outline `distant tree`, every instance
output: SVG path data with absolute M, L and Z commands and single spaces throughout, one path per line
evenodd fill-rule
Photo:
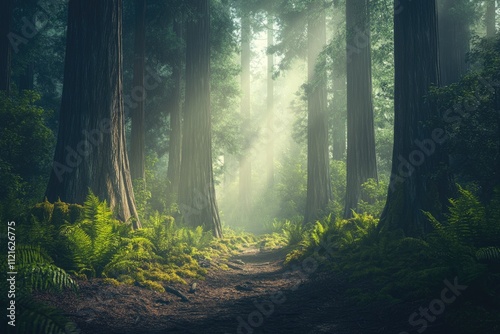
M 172 203 L 177 201 L 177 196 L 179 189 L 180 172 L 181 164 L 182 131 L 181 94 L 183 58 L 182 55 L 184 50 L 182 46 L 183 34 L 183 21 L 181 13 L 173 20 L 173 29 L 178 41 L 177 54 L 173 59 L 172 72 L 173 85 L 169 103 L 170 121 L 169 148 L 169 155 L 167 175 L 170 184 L 168 188 L 170 197 Z
M 346 80 L 346 53 L 344 33 L 345 28 L 343 24 L 345 16 L 345 4 L 341 4 L 337 2 L 334 6 L 334 11 L 332 20 L 334 35 L 331 46 L 332 52 L 330 56 L 332 57 L 332 68 L 331 72 L 332 88 L 332 95 L 331 108 L 332 112 L 331 116 L 332 122 L 331 130 L 332 144 L 332 154 L 333 160 L 344 161 L 346 152 L 346 97 L 347 93 Z
M 487 37 L 491 37 L 495 36 L 496 32 L 496 0 L 487 0 L 485 1 L 486 5 L 486 14 L 485 19 L 486 29 L 486 33 Z
M 249 10 L 242 9 L 241 20 L 241 88 L 242 92 L 241 105 L 241 131 L 243 138 L 243 145 L 239 161 L 239 200 L 242 217 L 247 217 L 251 204 L 251 184 L 252 160 L 249 155 L 252 141 L 251 132 L 251 75 L 250 71 L 251 55 L 251 22 Z
M 372 90 L 371 65 L 371 48 L 368 0 L 351 0 L 346 2 L 346 17 L 347 37 L 346 41 L 347 71 L 347 175 L 346 198 L 344 213 L 345 218 L 352 218 L 352 210 L 356 210 L 359 202 L 361 191 L 361 185 L 370 178 L 377 179 L 377 170 L 375 148 L 375 141 Z
M 266 159 L 267 171 L 267 179 L 268 185 L 272 187 L 274 183 L 274 132 L 274 81 L 273 77 L 274 65 L 274 55 L 268 52 L 267 57 L 267 132 L 267 136 L 268 140 L 267 145 Z M 274 43 L 274 18 L 272 12 L 267 12 L 267 45 L 268 49 L 272 47 Z
M 134 55 L 134 64 L 133 85 L 131 95 L 132 99 L 131 110 L 131 139 L 130 162 L 130 170 L 132 179 L 145 179 L 145 101 L 146 93 L 144 84 L 145 70 L 145 47 L 146 31 L 145 27 L 146 11 L 146 0 L 135 0 L 135 32 Z
M 11 47 L 8 35 L 11 31 L 12 16 L 14 4 L 14 0 L 3 0 L 2 3 L 2 8 L 0 11 L 0 91 L 5 91 L 8 95 L 10 91 L 11 65 Z
M 186 86 L 182 149 L 181 173 L 179 193 L 179 204 L 185 221 L 192 226 L 202 226 L 213 231 L 215 237 L 222 237 L 222 229 L 215 195 L 212 160 L 211 116 L 210 103 L 210 0 L 191 0 L 187 2 L 191 15 L 188 19 L 186 37 Z
M 470 49 L 470 42 L 471 34 L 470 29 L 472 13 L 472 9 L 468 8 L 471 2 L 467 0 L 438 0 L 439 47 L 440 65 L 441 85 L 447 85 L 457 82 L 467 69 L 466 57 Z
M 326 80 L 324 73 L 319 73 L 316 69 L 317 60 L 319 55 L 326 43 L 326 22 L 324 5 L 322 1 L 313 1 L 309 5 L 307 32 L 308 50 L 308 85 L 307 89 L 308 109 L 307 142 L 308 146 L 307 167 L 307 196 L 305 213 L 304 218 L 305 223 L 315 220 L 325 211 L 329 202 L 332 198 L 329 164 L 328 124 L 327 105 Z
M 383 230 L 401 229 L 409 236 L 419 236 L 429 231 L 430 227 L 422 211 L 428 211 L 434 214 L 442 212 L 443 206 L 440 190 L 447 187 L 446 183 L 447 179 L 438 177 L 440 169 L 440 146 L 444 141 L 444 130 L 428 126 L 430 120 L 436 116 L 436 110 L 426 99 L 431 85 L 439 85 L 438 42 L 436 8 L 436 0 L 413 1 L 409 0 L 396 0 L 394 11 L 395 105 L 394 141 L 391 178 L 387 200 L 379 225 Z
M 141 228 L 137 214 L 129 168 L 125 139 L 122 87 L 122 52 L 121 43 L 122 21 L 122 0 L 101 1 L 97 0 L 70 0 L 69 5 L 64 83 L 59 122 L 59 129 L 52 170 L 46 193 L 50 201 L 60 200 L 71 203 L 83 203 L 90 189 L 98 197 L 106 200 L 123 221 L 133 217 L 133 228 Z

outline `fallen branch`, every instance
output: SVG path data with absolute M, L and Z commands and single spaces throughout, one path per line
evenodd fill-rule
M 173 294 L 181 298 L 182 301 L 186 302 L 190 302 L 189 298 L 181 292 L 173 287 L 171 286 L 165 286 L 165 291 Z
M 232 269 L 238 270 L 242 270 L 244 269 L 240 267 L 230 263 L 227 263 L 227 266 Z

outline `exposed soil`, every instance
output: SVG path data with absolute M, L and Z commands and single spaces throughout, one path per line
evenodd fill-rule
M 346 280 L 329 274 L 318 274 L 309 266 L 310 276 L 303 268 L 285 269 L 282 265 L 285 254 L 283 250 L 261 252 L 251 248 L 232 258 L 231 267 L 228 271 L 210 269 L 205 281 L 197 281 L 197 290 L 189 294 L 190 286 L 178 285 L 173 287 L 188 297 L 189 301 L 184 301 L 173 293 L 160 293 L 134 286 L 104 284 L 101 280 L 81 281 L 78 294 L 67 292 L 63 294 L 42 294 L 37 297 L 63 310 L 64 314 L 75 322 L 82 334 L 107 333 L 236 333 L 240 334 L 259 333 L 399 333 L 406 328 L 404 321 L 396 321 L 395 313 L 408 314 L 408 305 L 394 310 L 372 305 L 364 308 L 349 306 L 345 299 Z

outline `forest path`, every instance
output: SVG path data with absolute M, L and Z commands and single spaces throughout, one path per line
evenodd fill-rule
M 173 286 L 189 298 L 189 302 L 182 301 L 180 297 L 170 293 L 160 293 L 134 286 L 104 284 L 101 280 L 81 281 L 78 295 L 69 292 L 62 295 L 44 294 L 38 297 L 63 310 L 64 314 L 75 322 L 82 334 L 107 333 L 180 333 L 213 334 L 288 333 L 313 334 L 326 333 L 374 333 L 380 330 L 379 324 L 373 324 L 375 310 L 349 309 L 343 300 L 346 287 L 342 280 L 329 275 L 313 273 L 309 275 L 301 268 L 286 269 L 282 266 L 286 250 L 260 251 L 254 248 L 249 248 L 230 260 L 230 269 L 226 271 L 209 269 L 206 279 L 202 281 L 197 281 L 196 293 L 189 293 L 190 286 L 178 285 Z M 370 330 L 364 325 L 370 323 Z

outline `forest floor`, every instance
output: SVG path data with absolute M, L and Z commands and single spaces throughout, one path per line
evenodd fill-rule
M 209 269 L 205 280 L 198 280 L 196 292 L 189 293 L 191 286 L 177 284 L 172 286 L 187 297 L 189 302 L 169 292 L 161 293 L 135 286 L 106 284 L 101 280 L 79 281 L 80 288 L 78 293 L 68 292 L 62 294 L 39 294 L 37 298 L 57 307 L 76 324 L 82 334 L 107 333 L 201 333 L 243 334 L 258 333 L 298 333 L 302 334 L 331 333 L 399 333 L 406 328 L 404 320 L 396 322 L 395 313 L 406 315 L 413 313 L 408 305 L 390 310 L 381 305 L 353 306 L 347 301 L 346 294 L 347 287 L 346 279 L 331 274 L 313 272 L 309 275 L 300 268 L 291 269 L 283 267 L 283 260 L 286 254 L 286 250 L 260 251 L 254 248 L 248 248 L 230 260 L 230 270 Z

